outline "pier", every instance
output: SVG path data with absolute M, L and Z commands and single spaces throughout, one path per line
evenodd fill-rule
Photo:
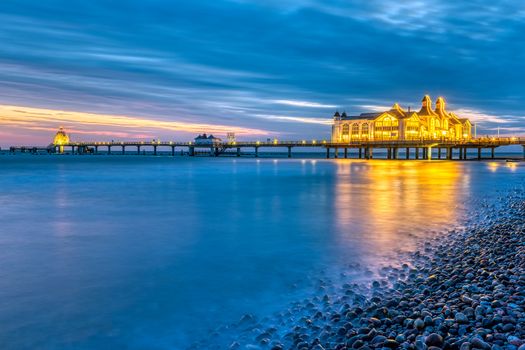
M 9 153 L 35 153 L 98 154 L 142 155 L 147 154 L 160 155 L 160 154 L 193 156 L 204 155 L 215 157 L 226 155 L 239 157 L 245 155 L 249 152 L 250 156 L 259 157 L 261 149 L 284 149 L 287 157 L 292 158 L 294 149 L 316 148 L 323 150 L 326 158 L 342 158 L 373 159 L 376 150 L 384 150 L 387 159 L 446 159 L 450 160 L 483 159 L 495 159 L 495 149 L 502 146 L 519 145 L 523 146 L 523 155 L 525 159 L 525 137 L 501 137 L 499 138 L 476 138 L 468 140 L 455 141 L 447 140 L 435 140 L 363 141 L 348 142 L 308 141 L 272 141 L 266 142 L 254 141 L 225 142 L 210 144 L 197 144 L 193 142 L 157 141 L 106 142 L 70 142 L 59 145 L 52 145 L 48 147 L 36 147 L 26 146 L 10 148 Z

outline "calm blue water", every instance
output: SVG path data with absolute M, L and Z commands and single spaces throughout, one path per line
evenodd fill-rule
M 380 264 L 395 260 L 401 251 L 414 249 L 415 238 L 449 229 L 465 220 L 479 198 L 488 199 L 504 194 L 506 189 L 524 185 L 525 163 L 485 162 L 314 160 L 230 159 L 111 156 L 0 156 L 0 349 L 182 349 L 209 333 L 209 329 L 236 321 L 246 312 L 264 317 L 284 308 L 293 300 L 309 295 L 318 276 L 338 276 L 351 263 L 358 262 L 372 270 Z

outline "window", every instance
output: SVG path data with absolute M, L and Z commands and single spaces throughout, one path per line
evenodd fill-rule
M 419 122 L 416 120 L 409 120 L 408 122 L 407 120 L 406 131 L 406 138 L 411 139 L 415 138 L 419 138 Z
M 375 122 L 375 138 L 384 139 L 390 139 L 397 138 L 398 134 L 398 129 L 399 123 L 397 119 L 387 116 L 381 121 Z
M 341 133 L 340 140 L 341 141 L 345 142 L 348 141 L 349 137 L 349 125 L 347 124 L 343 124 L 341 129 Z
M 362 126 L 362 135 L 364 136 L 368 136 L 369 132 L 369 125 L 366 123 L 365 122 Z
M 359 125 L 356 123 L 355 122 L 352 126 L 352 136 L 356 136 L 359 135 Z

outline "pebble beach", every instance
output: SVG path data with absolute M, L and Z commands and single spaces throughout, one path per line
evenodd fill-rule
M 330 288 L 328 281 L 320 281 L 320 294 L 294 304 L 287 310 L 270 319 L 258 320 L 247 314 L 235 325 L 216 330 L 213 337 L 220 337 L 221 331 L 238 335 L 228 344 L 229 349 L 295 349 L 299 350 L 348 349 L 402 349 L 433 350 L 441 349 L 460 350 L 525 350 L 525 201 L 522 191 L 516 191 L 485 206 L 484 210 L 474 214 L 464 227 L 450 230 L 420 244 L 420 249 L 407 255 L 399 266 L 384 266 L 373 279 L 365 283 L 347 283 L 338 288 Z M 192 348 L 208 347 L 203 342 Z M 336 289 L 333 293 L 322 292 Z

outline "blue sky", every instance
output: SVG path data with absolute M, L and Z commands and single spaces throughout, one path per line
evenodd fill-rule
M 423 94 L 446 96 L 450 109 L 477 122 L 479 134 L 494 134 L 499 126 L 502 134 L 525 134 L 525 98 L 525 4 L 518 1 L 392 1 L 290 0 L 138 1 L 4 0 L 0 9 L 0 120 L 0 137 L 6 142 L 21 139 L 48 140 L 51 131 L 62 124 L 80 139 L 114 139 L 137 138 L 186 139 L 200 130 L 222 133 L 232 129 L 246 139 L 273 137 L 288 139 L 329 137 L 329 119 L 336 109 L 352 114 L 384 108 L 396 102 L 417 109 Z

